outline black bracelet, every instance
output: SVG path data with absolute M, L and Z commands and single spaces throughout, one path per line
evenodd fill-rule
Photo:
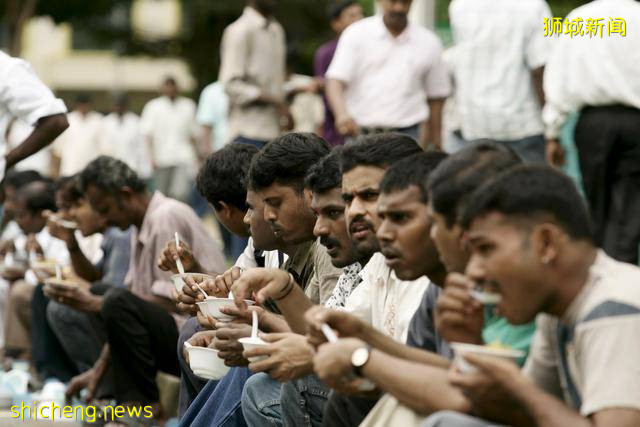
M 274 298 L 275 301 L 279 301 L 287 297 L 292 291 L 295 285 L 295 282 L 292 274 L 290 272 L 289 275 L 289 279 L 285 287 L 282 292 L 284 292 L 284 295 Z

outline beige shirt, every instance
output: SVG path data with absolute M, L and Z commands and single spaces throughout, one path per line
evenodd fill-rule
M 225 258 L 220 250 L 193 210 L 185 204 L 176 200 L 168 198 L 159 192 L 155 192 L 152 197 L 147 209 L 142 225 L 139 229 L 135 228 L 131 240 L 131 257 L 129 270 L 125 278 L 125 284 L 131 292 L 139 296 L 152 295 L 169 298 L 174 285 L 170 281 L 171 273 L 160 270 L 157 266 L 157 261 L 167 242 L 174 239 L 174 233 L 178 232 L 180 239 L 186 242 L 200 261 L 203 270 L 212 275 L 220 274 L 226 270 Z
M 60 158 L 60 168 L 59 172 L 60 176 L 70 176 L 83 170 L 86 165 L 102 153 L 103 115 L 95 111 L 91 111 L 85 116 L 77 111 L 73 111 L 67 115 L 69 124 L 69 128 L 58 137 L 54 142 L 52 146 L 55 154 Z
M 267 141 L 278 136 L 280 132 L 279 114 L 275 106 L 256 102 L 261 95 L 269 95 L 282 100 L 285 75 L 285 37 L 284 30 L 278 22 L 272 19 L 268 20 L 251 7 L 246 7 L 241 17 L 224 30 L 221 46 L 221 64 L 219 79 L 225 86 L 225 90 L 229 96 L 229 135 L 231 139 L 238 136 Z
M 535 383 L 548 392 L 564 399 L 567 404 L 586 416 L 606 409 L 625 408 L 640 410 L 640 366 L 637 361 L 640 350 L 640 340 L 637 335 L 640 328 L 640 267 L 615 261 L 600 250 L 595 263 L 591 266 L 586 284 L 560 319 L 542 313 L 537 320 L 537 328 L 524 371 Z

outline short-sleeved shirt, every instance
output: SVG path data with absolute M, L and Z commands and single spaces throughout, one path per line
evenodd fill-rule
M 401 342 L 405 342 L 407 337 L 410 322 L 419 305 L 424 292 L 431 283 L 425 276 L 413 281 L 404 281 L 397 278 L 392 270 L 386 265 L 385 258 L 381 253 L 375 253 L 359 274 L 362 280 L 349 296 L 343 309 L 351 313 L 385 334 Z
M 66 113 L 67 109 L 63 101 L 55 97 L 49 88 L 42 83 L 28 63 L 21 59 L 12 57 L 0 51 L 0 148 L 4 147 L 6 130 L 11 120 L 18 118 L 30 125 L 35 125 L 41 118 L 57 114 Z
M 131 249 L 131 236 L 132 230 L 130 227 L 126 232 L 115 227 L 110 227 L 105 231 L 101 246 L 103 257 L 97 264 L 97 268 L 101 270 L 103 274 L 100 282 L 120 287 L 124 286 L 124 281 L 129 268 Z
M 599 251 L 596 259 L 590 268 L 588 277 L 581 291 L 574 299 L 561 318 L 544 314 L 538 315 L 536 335 L 524 371 L 539 387 L 564 399 L 567 404 L 586 416 L 610 408 L 626 408 L 640 410 L 640 368 L 638 364 L 640 320 L 640 268 L 634 265 L 618 262 L 606 255 L 603 251 Z
M 152 138 L 152 150 L 151 157 L 157 167 L 167 167 L 194 164 L 196 156 L 191 141 L 195 131 L 195 121 L 196 105 L 191 99 L 184 97 L 178 97 L 173 101 L 166 96 L 162 96 L 151 100 L 145 105 L 141 115 L 141 131 L 143 135 Z
M 83 170 L 85 166 L 101 154 L 107 154 L 102 152 L 103 132 L 103 115 L 94 111 L 90 111 L 85 115 L 77 111 L 72 111 L 68 116 L 69 127 L 58 137 L 52 145 L 53 152 L 60 158 L 60 170 L 59 172 L 61 176 L 70 176 Z
M 542 25 L 545 17 L 551 17 L 551 12 L 545 0 L 454 0 L 448 7 L 454 41 L 454 46 L 451 51 L 450 61 L 455 83 L 455 107 L 459 118 L 463 137 L 468 140 L 486 138 L 498 140 L 513 140 L 542 134 L 544 130 L 540 103 L 534 88 L 531 70 L 544 66 L 553 40 L 543 35 Z
M 443 98 L 449 95 L 451 90 L 451 83 L 442 59 L 442 45 L 437 36 L 426 28 L 410 23 L 400 35 L 393 37 L 386 27 L 381 16 L 372 16 L 352 24 L 342 33 L 332 62 L 326 74 L 327 78 L 339 80 L 346 83 L 345 99 L 347 110 L 359 126 L 399 128 L 413 126 L 427 119 L 429 115 L 427 99 Z
M 202 222 L 191 208 L 183 203 L 167 197 L 157 191 L 153 195 L 148 205 L 140 230 L 134 227 L 131 237 L 131 257 L 129 269 L 125 279 L 125 284 L 131 292 L 140 296 L 153 295 L 170 298 L 173 285 L 170 279 L 171 273 L 160 270 L 157 265 L 157 261 L 167 242 L 174 239 L 174 233 L 178 232 L 180 239 L 187 243 L 192 250 L 198 257 L 204 271 L 215 275 L 223 273 L 226 269 L 226 262 L 223 254 L 204 226 Z

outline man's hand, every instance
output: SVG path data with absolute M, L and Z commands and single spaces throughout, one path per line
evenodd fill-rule
M 241 276 L 244 271 L 240 268 L 234 266 L 226 271 L 222 274 L 217 276 L 214 281 L 206 281 L 207 291 L 212 295 L 222 298 L 227 298 L 230 291 L 233 285 Z
M 77 310 L 89 313 L 99 313 L 102 307 L 103 297 L 92 294 L 88 288 L 79 286 L 74 288 L 60 286 L 49 283 L 43 287 L 44 294 L 50 299 L 69 306 Z
M 309 342 L 316 347 L 327 341 L 321 329 L 322 325 L 326 324 L 337 332 L 340 337 L 359 337 L 362 332 L 367 326 L 364 322 L 355 316 L 344 311 L 326 308 L 322 306 L 317 305 L 308 310 L 305 314 L 305 318 L 308 328 Z
M 479 372 L 467 373 L 461 373 L 454 367 L 450 370 L 449 377 L 450 382 L 453 386 L 458 387 L 480 413 L 489 412 L 497 406 L 512 401 L 515 389 L 529 382 L 514 363 L 490 356 L 481 356 L 465 352 L 464 358 L 479 369 Z
M 465 276 L 457 273 L 451 273 L 446 277 L 444 289 L 436 303 L 435 320 L 436 329 L 442 338 L 450 342 L 460 342 L 476 344 L 482 344 L 482 330 L 484 323 L 484 307 L 471 296 L 470 292 L 475 286 L 473 282 Z
M 47 220 L 47 227 L 51 235 L 65 242 L 68 247 L 78 246 L 74 234 L 74 230 L 63 226 L 59 224 L 56 220 L 56 214 L 50 211 L 44 211 L 43 215 Z
M 251 327 L 245 324 L 239 323 L 227 323 L 219 322 L 215 324 L 216 330 L 216 336 L 212 346 L 218 350 L 218 357 L 223 358 L 226 366 L 247 366 L 249 362 L 242 355 L 244 350 L 242 345 L 238 340 L 242 338 L 251 336 Z
M 335 122 L 336 128 L 341 135 L 346 136 L 354 136 L 358 135 L 360 131 L 358 125 L 352 117 L 348 115 L 344 115 L 340 116 L 337 116 Z
M 273 268 L 254 268 L 244 272 L 233 284 L 231 289 L 235 299 L 236 305 L 240 308 L 246 308 L 245 299 L 252 299 L 252 294 L 255 298 L 255 301 L 260 304 L 264 303 L 267 299 L 272 298 L 276 299 L 281 296 L 289 285 L 290 275 L 285 271 Z
M 161 254 L 157 262 L 159 268 L 164 271 L 170 271 L 176 275 L 178 272 L 176 262 L 179 258 L 180 259 L 186 272 L 190 272 L 203 273 L 201 266 L 193 254 L 189 246 L 185 242 L 181 241 L 179 247 L 176 247 L 174 240 L 170 240 L 166 245 Z
M 25 245 L 25 249 L 27 253 L 31 253 L 33 252 L 38 256 L 42 258 L 44 258 L 44 254 L 43 250 L 41 246 L 37 240 L 35 234 L 32 233 L 27 236 L 27 239 Z
M 354 338 L 341 339 L 334 343 L 326 343 L 321 345 L 318 349 L 316 355 L 313 360 L 314 370 L 317 376 L 328 386 L 337 390 L 342 394 L 348 395 L 359 394 L 361 393 L 359 386 L 363 378 L 352 378 L 353 370 L 351 362 L 351 355 L 357 349 L 365 346 L 364 341 Z
M 558 139 L 548 139 L 546 142 L 546 159 L 549 164 L 556 167 L 561 167 L 565 165 L 566 160 L 565 155 L 565 151 L 562 145 Z
M 188 340 L 186 342 L 195 347 L 209 347 L 213 348 L 213 342 L 216 335 L 216 331 L 207 330 L 197 332 Z M 188 364 L 189 358 L 188 352 L 186 347 L 183 347 L 183 355 Z
M 195 278 L 191 276 L 187 276 L 183 279 L 184 283 L 181 293 L 173 292 L 172 290 L 172 299 L 177 302 L 176 306 L 179 311 L 193 315 L 198 312 L 198 308 L 196 304 L 198 302 L 204 301 L 205 298 L 196 285 L 197 282 Z M 206 280 L 198 283 L 203 289 L 207 287 L 208 280 Z
M 267 359 L 256 362 L 250 363 L 249 369 L 254 372 L 266 372 L 274 379 L 281 382 L 287 382 L 305 375 L 312 372 L 314 351 L 312 347 L 304 336 L 292 333 L 281 333 L 265 334 L 261 333 L 260 338 L 269 343 L 269 345 L 248 350 L 243 353 L 243 357 L 247 358 L 264 355 L 268 356 Z
M 4 258 L 5 257 L 7 253 L 15 253 L 16 249 L 15 248 L 14 242 L 11 240 L 3 240 L 1 241 L 0 242 L 0 256 Z
M 86 402 L 90 402 L 93 398 L 98 385 L 99 385 L 101 379 L 104 371 L 97 369 L 94 367 L 72 378 L 65 392 L 66 399 L 69 400 L 83 389 L 87 389 L 88 393 L 86 397 Z

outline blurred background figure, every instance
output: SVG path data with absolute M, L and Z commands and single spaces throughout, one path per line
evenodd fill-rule
M 162 84 L 161 91 L 162 95 L 149 101 L 145 106 L 142 112 L 141 119 L 142 134 L 146 139 L 150 151 L 155 185 L 158 190 L 169 197 L 187 202 L 194 182 L 196 156 L 195 151 L 195 120 L 196 106 L 193 100 L 179 95 L 179 91 L 176 81 L 173 77 L 167 77 Z
M 231 138 L 236 142 L 252 144 L 260 148 L 281 133 L 281 127 L 290 128 L 290 119 L 283 92 L 285 77 L 286 50 L 284 30 L 273 15 L 278 0 L 247 0 L 243 14 L 224 30 L 221 46 L 221 63 L 219 78 L 229 96 L 229 130 Z
M 142 137 L 140 125 L 140 117 L 129 109 L 129 97 L 124 93 L 116 93 L 113 98 L 112 112 L 104 118 L 103 141 L 102 139 L 101 150 L 102 154 L 109 155 L 125 162 L 144 180 L 148 180 L 152 177 L 151 162 L 149 155 L 149 148 Z
M 337 0 L 330 2 L 328 9 L 328 16 L 331 28 L 335 34 L 336 37 L 322 45 L 316 51 L 314 57 L 314 76 L 316 80 L 318 91 L 323 94 L 323 98 L 325 109 L 324 123 L 320 135 L 333 146 L 344 144 L 344 137 L 335 129 L 335 119 L 332 111 L 324 94 L 325 84 L 325 75 L 333 58 L 338 44 L 338 40 L 343 31 L 351 24 L 363 18 L 364 16 L 362 7 L 356 0 Z
M 100 154 L 103 126 L 103 116 L 99 113 L 92 110 L 92 100 L 88 94 L 80 94 L 76 98 L 73 111 L 68 114 L 69 127 L 55 142 L 53 146 L 54 151 L 52 171 L 54 176 L 70 176 L 80 171 L 92 160 Z
M 542 0 L 523 0 L 515 2 L 508 0 L 455 0 L 450 4 L 449 12 L 454 42 L 449 63 L 453 72 L 455 108 L 459 118 L 458 149 L 473 141 L 488 139 L 511 147 L 526 161 L 544 162 L 544 142 L 541 110 L 544 103 L 544 94 L 542 88 L 542 77 L 549 50 L 553 39 L 544 36 L 540 28 L 543 18 L 553 16 L 546 2 Z
M 284 86 L 285 98 L 288 106 L 292 121 L 292 131 L 297 132 L 308 132 L 321 134 L 322 129 L 322 125 L 325 119 L 324 108 L 321 96 L 318 94 L 319 88 L 317 81 L 313 77 L 306 75 L 294 72 L 300 69 L 298 58 L 298 53 L 295 49 L 291 49 L 287 56 L 287 78 Z
M 199 163 L 203 164 L 203 162 L 211 153 L 221 149 L 229 142 L 228 127 L 228 122 L 229 99 L 224 89 L 224 85 L 220 81 L 216 81 L 207 85 L 202 91 L 199 99 L 196 116 L 196 122 L 200 127 L 201 135 L 198 152 Z

